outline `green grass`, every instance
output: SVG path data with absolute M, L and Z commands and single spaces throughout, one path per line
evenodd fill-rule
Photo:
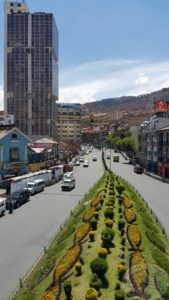
M 159 270 L 158 270 L 155 275 L 155 280 L 158 291 L 159 289 L 160 296 L 161 294 L 162 299 L 167 300 L 169 299 L 169 275 L 164 272 L 163 272 Z

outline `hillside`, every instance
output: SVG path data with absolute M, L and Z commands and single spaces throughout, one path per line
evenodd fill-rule
M 164 88 L 161 90 L 157 91 L 147 94 L 136 96 L 126 96 L 115 98 L 109 98 L 84 104 L 83 107 L 83 114 L 90 114 L 96 112 L 104 112 L 117 109 L 120 110 L 133 112 L 138 111 L 146 111 L 148 112 L 153 110 L 153 107 L 154 101 L 163 100 L 169 100 L 169 88 Z

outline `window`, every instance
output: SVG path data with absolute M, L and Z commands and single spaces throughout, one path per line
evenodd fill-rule
M 12 135 L 12 139 L 17 139 L 18 137 L 16 133 L 13 133 Z
M 17 148 L 10 148 L 10 162 L 20 161 L 19 160 L 19 149 Z

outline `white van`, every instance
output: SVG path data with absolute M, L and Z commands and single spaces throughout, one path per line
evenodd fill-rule
M 5 199 L 4 198 L 0 198 L 0 216 L 3 216 L 4 215 L 6 210 L 6 206 Z
M 35 194 L 44 190 L 45 186 L 45 181 L 42 179 L 37 179 L 31 182 L 28 182 L 27 185 L 27 189 L 31 195 Z
M 61 189 L 64 190 L 70 190 L 74 188 L 75 188 L 75 181 L 76 183 L 75 178 L 67 178 L 63 180 L 61 184 Z

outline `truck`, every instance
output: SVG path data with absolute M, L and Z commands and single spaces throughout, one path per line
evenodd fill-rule
M 113 158 L 114 163 L 115 162 L 119 162 L 119 156 L 118 155 L 114 155 Z

